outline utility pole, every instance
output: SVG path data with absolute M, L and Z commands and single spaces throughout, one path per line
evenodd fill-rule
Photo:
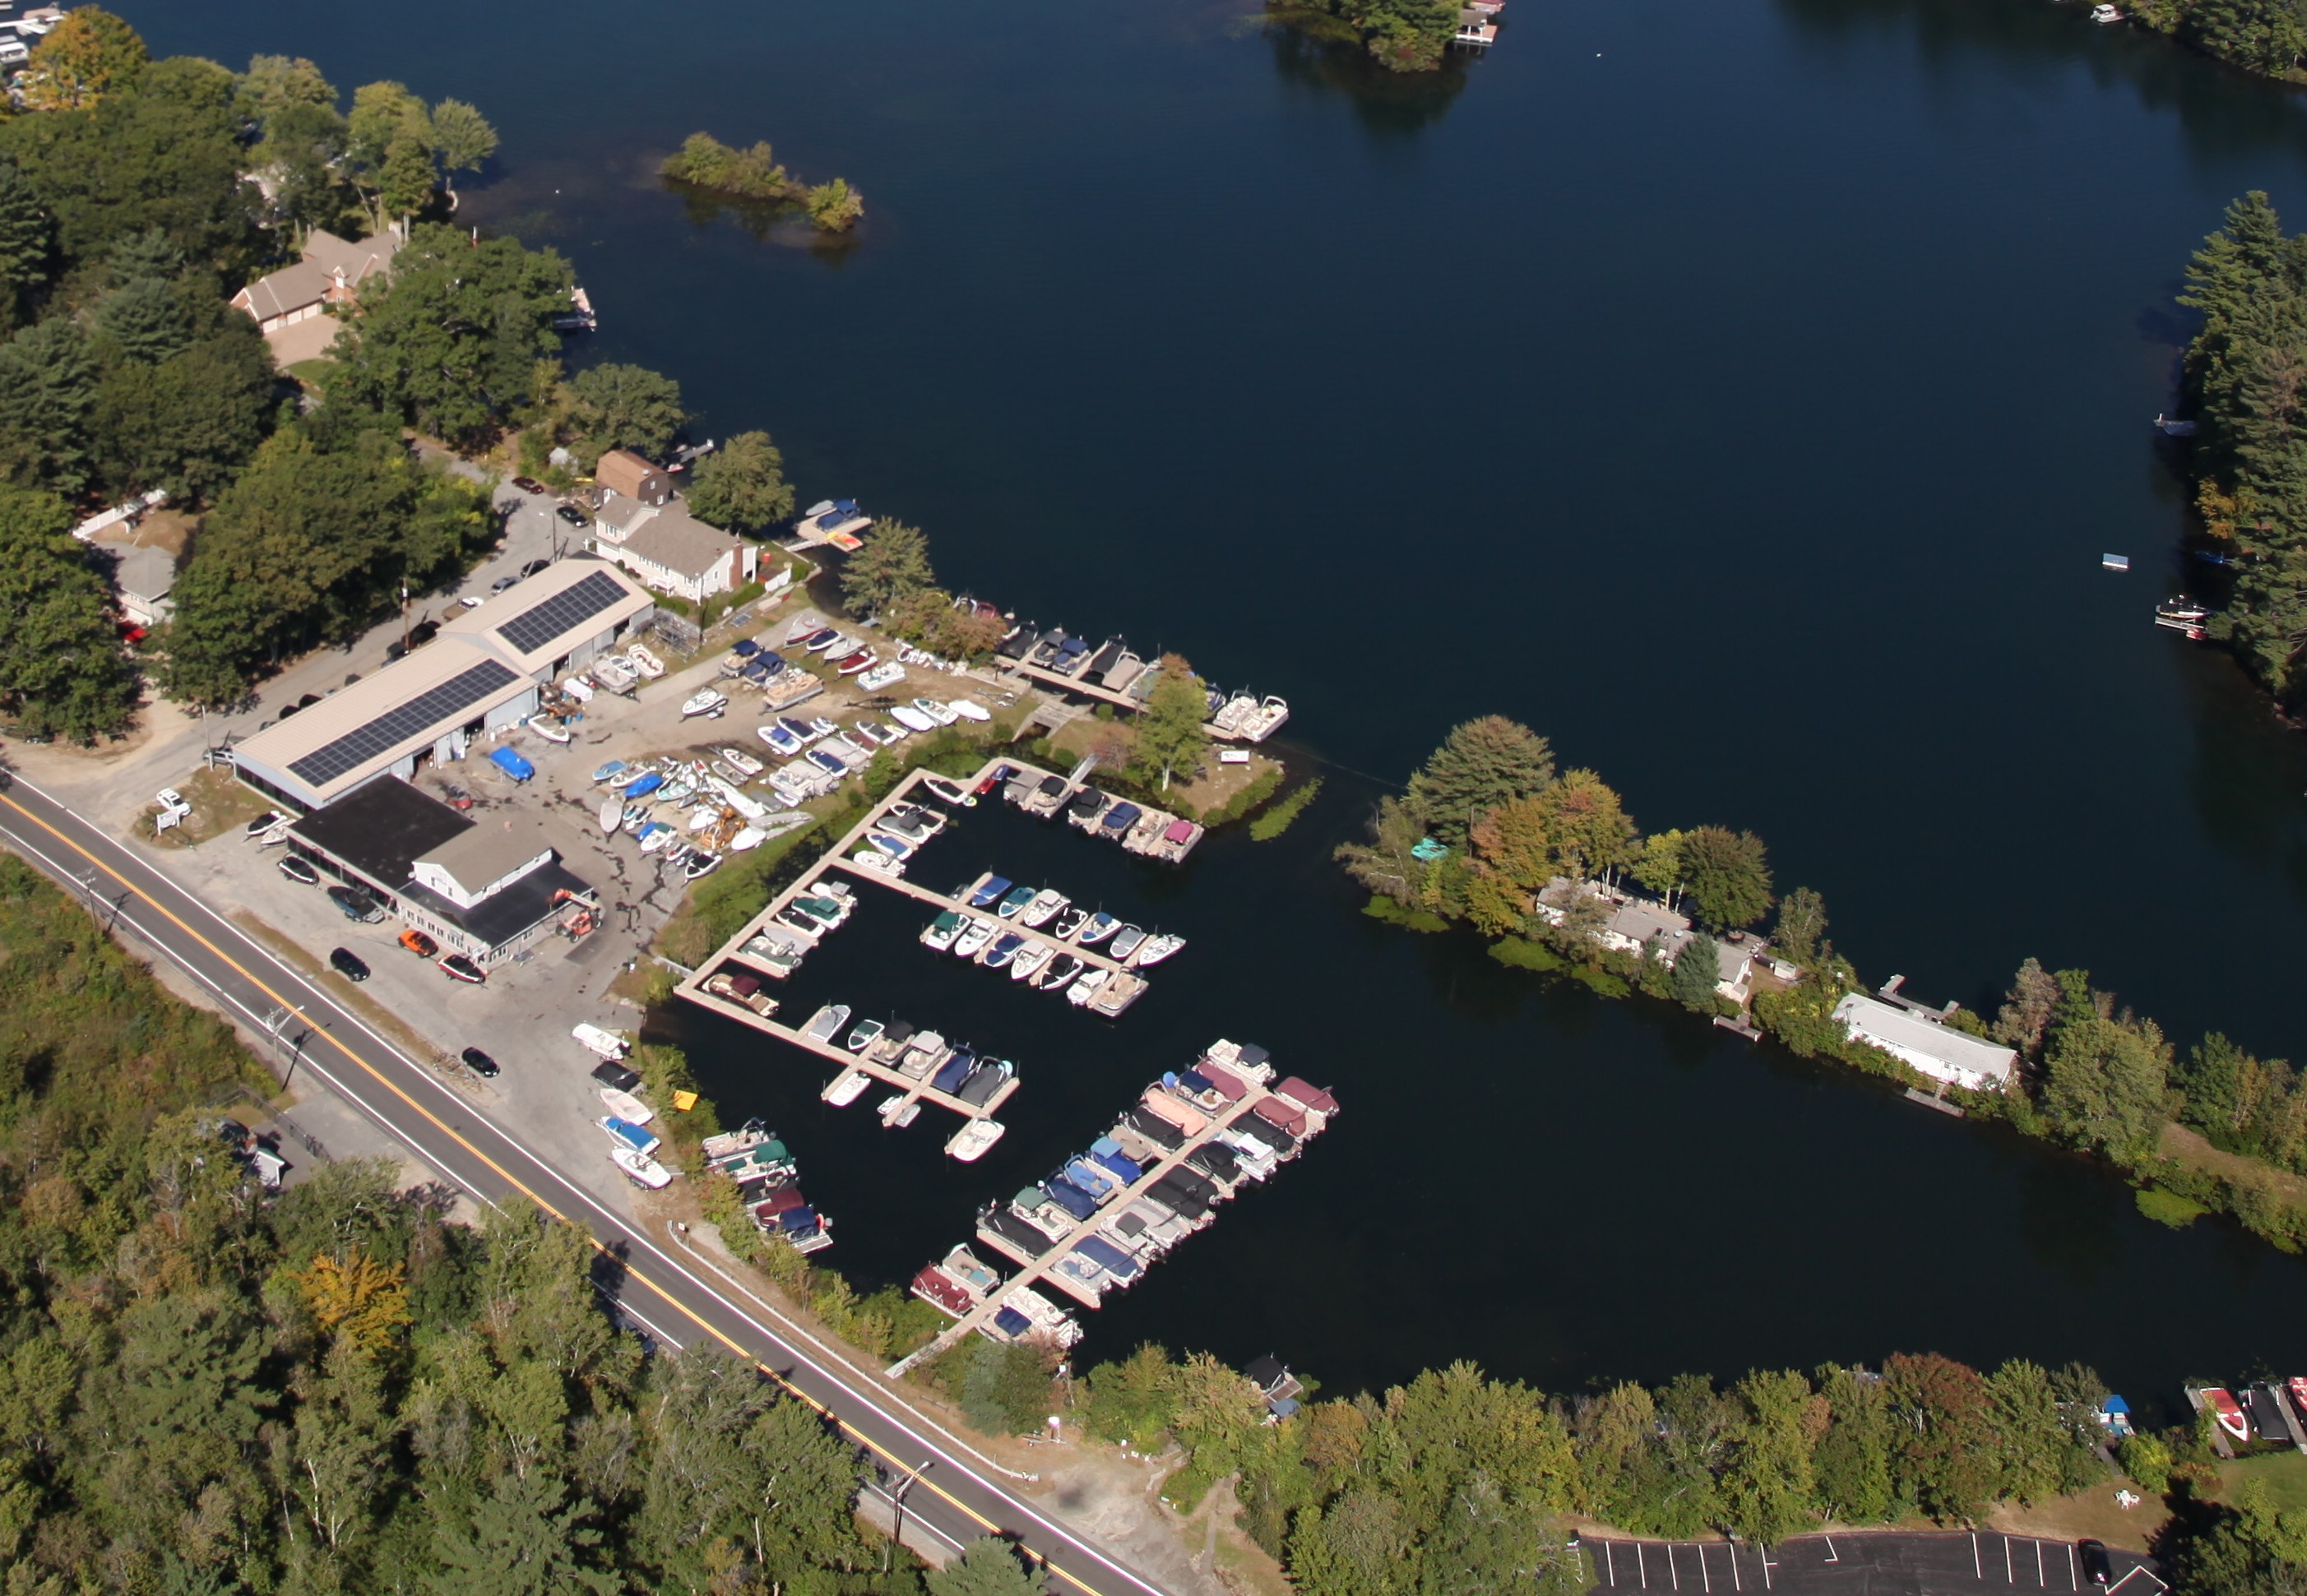
M 402 626 L 401 645 L 403 653 L 407 653 L 409 632 L 407 614 L 409 593 L 405 577 L 399 586 L 400 615 Z
M 885 1546 L 884 1573 L 888 1572 L 889 1560 L 892 1555 L 890 1548 L 902 1540 L 903 1506 L 905 1497 L 924 1472 L 933 1464 L 934 1459 L 923 1461 L 910 1471 L 890 1493 L 893 1507 L 893 1525 L 889 1546 Z

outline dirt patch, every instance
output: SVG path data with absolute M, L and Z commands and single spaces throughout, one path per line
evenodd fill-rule
M 165 831 L 157 830 L 157 810 L 148 810 L 136 824 L 139 837 L 165 848 L 185 848 L 206 842 L 251 821 L 265 811 L 267 806 L 254 791 L 218 769 L 204 767 L 180 783 L 176 789 L 191 807 L 191 815 L 180 824 Z

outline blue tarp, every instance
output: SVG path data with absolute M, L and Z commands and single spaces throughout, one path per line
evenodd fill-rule
M 1090 1151 L 1094 1156 L 1102 1156 L 1110 1153 L 1118 1153 L 1121 1151 L 1120 1144 L 1110 1136 L 1101 1136 L 1091 1144 Z
M 637 779 L 622 789 L 622 796 L 628 798 L 637 798 L 656 791 L 665 784 L 665 777 L 658 772 L 648 772 Z
M 1042 1188 L 1054 1201 L 1077 1219 L 1087 1219 L 1096 1211 L 1097 1204 L 1091 1195 L 1062 1178 L 1053 1177 L 1042 1182 Z
M 1119 1178 L 1125 1185 L 1133 1184 L 1143 1177 L 1144 1171 L 1137 1164 L 1120 1152 L 1117 1145 L 1111 1151 L 1095 1151 L 1093 1155 L 1099 1163 Z
M 813 1208 L 806 1206 L 786 1210 L 777 1217 L 780 1229 L 797 1234 L 813 1232 L 819 1228 L 819 1217 Z
M 970 894 L 970 907 L 983 908 L 997 902 L 1013 885 L 1008 879 L 995 875 Z
M 1081 1158 L 1076 1158 L 1068 1161 L 1062 1173 L 1067 1180 L 1091 1193 L 1093 1197 L 1102 1197 L 1113 1189 L 1115 1183 L 1110 1174 Z
M 639 1125 L 612 1116 L 604 1119 L 603 1124 L 611 1135 L 633 1149 L 646 1155 L 653 1151 L 659 1144 L 659 1139 Z
M 1005 1305 L 997 1311 L 993 1320 L 994 1327 L 1002 1333 L 1014 1338 L 1027 1335 L 1033 1328 L 1032 1322 L 1013 1308 Z
M 761 652 L 760 645 L 750 638 L 740 638 L 732 644 L 732 652 L 741 657 L 749 659 Z
M 931 1082 L 933 1088 L 941 1092 L 951 1093 L 965 1080 L 974 1065 L 974 1056 L 965 1052 L 957 1054 L 938 1071 Z
M 1124 1280 L 1134 1278 L 1139 1271 L 1139 1265 L 1128 1254 L 1101 1237 L 1092 1236 L 1084 1239 L 1073 1250 L 1091 1259 L 1109 1272 Z
M 492 751 L 489 756 L 492 762 L 518 781 L 524 781 L 536 775 L 536 768 L 531 763 L 512 748 L 501 747 Z
M 1215 1090 L 1214 1083 L 1196 1071 L 1190 1070 L 1175 1077 L 1176 1083 L 1190 1093 L 1197 1094 Z

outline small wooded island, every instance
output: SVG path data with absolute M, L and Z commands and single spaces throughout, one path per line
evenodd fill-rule
M 801 206 L 819 231 L 837 234 L 849 232 L 863 216 L 862 196 L 841 177 L 813 187 L 793 180 L 775 158 L 771 146 L 764 141 L 741 150 L 701 132 L 691 134 L 659 169 L 667 180 L 742 200 Z

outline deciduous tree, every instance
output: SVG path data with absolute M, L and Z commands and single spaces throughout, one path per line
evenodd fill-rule
M 634 364 L 612 363 L 592 367 L 570 379 L 566 386 L 571 419 L 583 435 L 578 450 L 581 457 L 593 458 L 613 448 L 629 448 L 652 458 L 660 458 L 688 418 L 678 382 L 656 371 Z
M 2060 994 L 2056 983 L 2036 959 L 2029 957 L 2021 964 L 1991 1029 L 1993 1038 L 2030 1058 L 2038 1057 Z
M 139 696 L 136 681 L 111 622 L 106 581 L 89 566 L 84 548 L 68 535 L 73 516 L 62 501 L 48 494 L 0 484 L 0 610 L 9 620 L 0 631 L 0 708 L 25 732 L 83 739 L 119 731 L 130 722 Z
M 1204 728 L 1206 707 L 1206 692 L 1182 656 L 1167 653 L 1159 662 L 1160 676 L 1136 721 L 1136 761 L 1139 769 L 1149 775 L 1158 774 L 1162 789 L 1167 791 L 1175 774 L 1196 770 L 1208 746 L 1208 736 Z
M 1779 957 L 1807 969 L 1820 960 L 1827 946 L 1824 941 L 1828 920 L 1822 896 L 1809 887 L 1797 887 L 1781 900 L 1771 940 Z
M 1011 1542 L 986 1536 L 964 1546 L 958 1558 L 929 1574 L 925 1582 L 931 1596 L 1041 1596 L 1044 1585 L 1026 1571 Z
M 925 537 L 919 528 L 886 517 L 875 523 L 844 564 L 841 579 L 845 604 L 857 616 L 886 615 L 910 596 L 930 590 L 936 583 Z
M 690 511 L 709 524 L 755 535 L 793 516 L 795 494 L 783 474 L 784 457 L 767 432 L 755 431 L 734 434 L 693 466 L 687 492 Z
M 1762 918 L 1771 908 L 1771 878 L 1763 841 L 1751 832 L 1734 832 L 1720 826 L 1702 826 L 1690 832 L 1682 841 L 1680 855 L 1691 902 L 1702 920 L 1719 929 L 1728 930 L 1750 926 Z
M 1625 813 L 1620 797 L 1591 770 L 1574 769 L 1557 779 L 1538 797 L 1546 815 L 1557 866 L 1572 879 L 1596 877 L 1631 861 L 1635 856 L 1636 824 Z
M 460 171 L 479 171 L 499 146 L 499 134 L 477 108 L 466 101 L 446 98 L 433 107 L 432 115 L 434 146 L 442 169 L 448 176 L 453 199 L 453 175 Z
M 113 13 L 91 5 L 72 8 L 32 49 L 21 88 L 26 108 L 39 111 L 78 110 L 92 107 L 111 93 L 133 88 L 150 57 L 143 40 L 127 22 Z

